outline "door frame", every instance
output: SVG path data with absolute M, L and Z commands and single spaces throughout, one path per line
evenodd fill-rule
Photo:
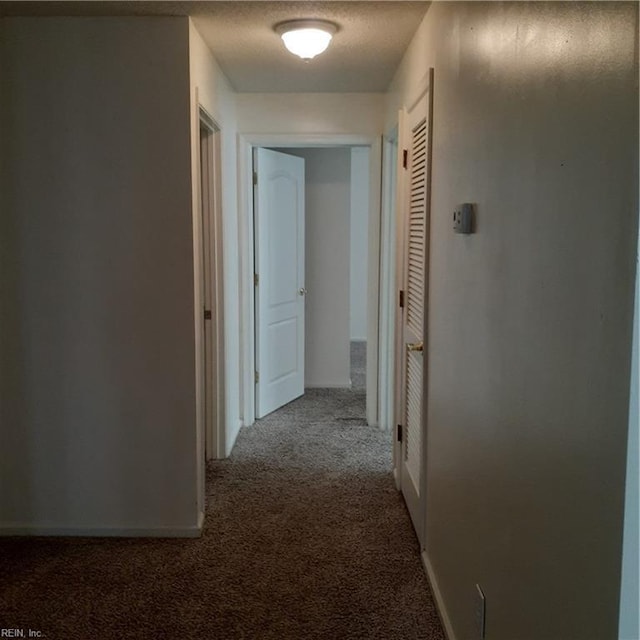
M 201 104 L 197 103 L 198 148 L 197 161 L 199 218 L 196 230 L 198 241 L 198 272 L 200 324 L 201 396 L 199 407 L 203 428 L 205 458 L 209 460 L 224 456 L 225 447 L 224 336 L 223 247 L 221 193 L 221 130 L 215 120 Z M 210 306 L 211 320 L 205 320 L 203 313 L 207 300 Z M 203 173 L 210 189 L 203 195 Z M 205 322 L 209 322 L 211 327 L 209 334 L 205 333 Z M 208 163 L 203 167 L 203 155 L 207 155 Z M 203 146 L 201 131 L 206 133 Z M 204 270 L 209 266 L 209 276 Z M 202 207 L 206 202 L 206 210 Z
M 398 149 L 400 145 L 399 127 L 396 123 L 383 138 L 382 147 L 381 221 L 380 238 L 380 306 L 379 391 L 380 422 L 390 431 L 396 423 L 395 417 L 396 390 L 394 385 L 396 377 L 395 363 L 396 347 L 395 343 L 396 319 L 398 307 L 396 274 L 397 244 L 397 196 L 399 182 L 398 163 Z M 393 439 L 393 455 L 395 460 L 396 439 Z
M 434 68 L 429 68 L 417 86 L 411 99 L 399 111 L 397 129 L 397 172 L 396 209 L 396 274 L 397 292 L 404 287 L 404 268 L 406 253 L 404 239 L 406 223 L 408 172 L 402 170 L 403 160 L 403 150 L 408 148 L 409 141 L 407 137 L 407 115 L 420 99 L 427 95 L 428 152 L 430 165 L 427 176 L 426 230 L 427 242 L 430 243 L 433 160 L 433 116 Z M 424 300 L 425 308 L 423 333 L 424 337 L 422 395 L 423 408 L 422 421 L 422 469 L 420 481 L 420 516 L 423 533 L 422 552 L 427 548 L 427 505 L 428 421 L 429 342 L 429 311 L 430 307 L 429 288 L 429 246 L 427 245 L 425 255 L 425 263 Z M 395 350 L 394 403 L 395 425 L 404 423 L 403 408 L 403 342 L 402 311 L 396 302 L 394 345 Z M 394 437 L 393 456 L 393 472 L 397 488 L 401 491 L 401 481 L 402 443 Z
M 249 426 L 255 422 L 255 329 L 253 249 L 254 245 L 253 222 L 253 151 L 254 147 L 289 148 L 337 147 L 366 146 L 370 147 L 369 245 L 367 311 L 367 361 L 366 408 L 367 422 L 371 425 L 389 429 L 390 425 L 381 424 L 379 418 L 378 370 L 379 340 L 379 296 L 380 268 L 381 166 L 382 144 L 379 136 L 307 134 L 249 134 L 238 134 L 239 230 L 240 274 L 240 342 L 241 346 L 240 363 L 241 415 L 243 426 Z
M 403 170 L 403 150 L 406 144 L 405 131 L 406 127 L 405 118 L 405 108 L 399 110 L 396 128 L 396 173 L 397 179 L 394 205 L 395 245 L 394 279 L 396 296 L 403 289 L 405 250 L 404 244 L 405 222 L 405 205 L 406 177 Z M 393 377 L 393 424 L 397 426 L 403 423 L 402 408 L 402 382 L 403 378 L 402 365 L 403 346 L 402 333 L 402 309 L 399 304 L 399 300 L 394 300 L 394 325 L 393 342 L 394 348 Z M 395 433 L 393 440 L 393 473 L 397 489 L 401 492 L 401 481 L 400 466 L 402 458 L 402 443 Z

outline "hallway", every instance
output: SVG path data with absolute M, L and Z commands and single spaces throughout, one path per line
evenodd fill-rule
M 208 465 L 208 511 L 204 538 L 216 538 L 225 556 L 214 579 L 233 606 L 226 611 L 226 627 L 237 629 L 235 637 L 292 638 L 442 639 L 443 635 L 419 558 L 418 546 L 403 502 L 394 485 L 391 473 L 389 434 L 369 428 L 364 421 L 364 391 L 308 389 L 303 397 L 258 422 L 253 428 L 242 430 L 231 458 Z
M 19 628 L 50 639 L 114 640 L 322 637 L 426 637 L 436 621 L 426 582 L 430 581 L 449 640 L 486 636 L 487 640 L 627 640 L 640 638 L 638 406 L 639 2 L 279 2 L 235 1 L 61 2 L 0 0 L 0 496 L 0 630 Z M 365 428 L 358 393 L 313 391 L 255 427 L 255 383 L 270 379 L 256 356 L 255 296 L 266 300 L 268 277 L 256 267 L 254 148 L 369 148 L 368 219 L 328 234 L 304 233 L 340 272 L 323 298 L 306 276 L 274 298 L 317 304 L 332 315 L 315 353 L 340 344 L 339 375 L 307 377 L 307 386 L 349 388 L 348 339 L 368 339 L 369 352 L 366 418 L 387 431 Z M 355 236 L 367 241 L 367 332 L 347 333 L 344 310 L 353 288 L 342 245 Z M 278 24 L 305 19 L 328 21 L 338 28 L 329 48 L 307 65 L 283 47 Z M 404 504 L 426 543 L 420 555 Z M 396 492 L 389 450 L 404 493 Z M 302 394 L 303 382 L 282 403 Z
M 208 640 L 235 639 L 286 640 L 316 639 L 443 640 L 444 636 L 432 600 L 408 514 L 392 480 L 389 434 L 367 427 L 364 420 L 364 391 L 356 385 L 355 390 L 307 390 L 306 395 L 241 432 L 230 459 L 209 463 L 207 471 L 207 513 L 203 537 L 196 540 L 52 538 L 0 538 L 0 627 L 40 629 L 47 638 L 110 640 L 114 638 Z

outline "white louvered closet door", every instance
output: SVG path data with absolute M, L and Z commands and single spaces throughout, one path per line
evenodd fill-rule
M 402 371 L 402 443 L 401 486 L 419 541 L 423 544 L 424 510 L 423 482 L 424 464 L 423 390 L 425 330 L 427 266 L 428 261 L 430 164 L 431 144 L 429 107 L 431 94 L 431 81 L 426 91 L 405 115 L 405 127 L 404 143 L 407 154 L 405 174 L 404 223 L 404 303 L 402 327 L 403 338 Z

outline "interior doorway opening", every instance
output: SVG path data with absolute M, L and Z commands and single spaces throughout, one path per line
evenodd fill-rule
M 349 152 L 353 146 L 367 148 L 368 198 L 366 236 L 367 253 L 366 266 L 366 340 L 367 344 L 366 381 L 366 417 L 368 425 L 389 429 L 391 424 L 381 424 L 379 416 L 379 389 L 378 362 L 380 343 L 379 327 L 380 221 L 381 141 L 377 138 L 353 136 L 253 135 L 240 138 L 241 219 L 241 242 L 242 298 L 241 302 L 242 328 L 242 397 L 241 401 L 243 425 L 251 425 L 256 419 L 255 394 L 255 314 L 253 249 L 255 241 L 253 223 L 253 149 L 260 147 L 301 153 L 302 149 L 312 150 L 340 148 Z M 348 320 L 346 351 L 347 372 L 344 386 L 350 386 L 350 326 Z M 331 249 L 326 243 L 320 248 L 330 254 Z M 347 226 L 347 237 L 350 237 L 350 230 Z M 347 279 L 351 269 L 347 266 Z
M 224 456 L 224 422 L 225 418 L 224 395 L 224 310 L 221 200 L 221 152 L 220 129 L 204 108 L 199 107 L 199 171 L 201 258 L 200 297 L 202 308 L 201 364 L 203 373 L 202 380 L 202 408 L 204 431 L 204 450 L 206 460 Z
M 299 158 L 304 162 L 305 172 L 304 192 L 305 196 L 304 296 L 306 309 L 305 324 L 305 388 L 354 388 L 366 390 L 368 244 L 370 177 L 369 172 L 370 146 L 339 146 L 334 147 L 320 147 L 278 148 L 279 152 Z
M 299 396 L 308 388 L 366 389 L 368 228 L 369 224 L 369 147 L 332 147 L 256 148 L 253 155 L 254 187 L 254 258 L 256 366 L 256 417 L 260 418 Z M 277 393 L 285 387 L 290 388 L 288 394 Z

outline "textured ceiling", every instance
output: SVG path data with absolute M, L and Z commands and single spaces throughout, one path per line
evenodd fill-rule
M 237 91 L 282 92 L 380 92 L 386 89 L 401 59 L 427 8 L 426 3 L 416 2 L 217 2 L 214 16 L 194 16 L 194 23 L 213 52 Z M 322 18 L 338 23 L 339 29 L 326 52 L 309 62 L 305 62 L 286 51 L 280 39 L 273 31 L 273 26 L 281 21 L 296 18 Z
M 404 53 L 430 2 L 392 0 L 372 2 L 362 1 L 255 1 L 235 0 L 183 2 L 164 1 L 150 2 L 93 0 L 85 1 L 0 2 L 0 14 L 11 15 L 190 15 L 233 86 L 238 92 L 385 92 Z M 339 28 L 328 50 L 312 61 L 305 62 L 288 53 L 273 30 L 275 24 L 284 20 L 300 18 L 323 18 L 337 23 Z

